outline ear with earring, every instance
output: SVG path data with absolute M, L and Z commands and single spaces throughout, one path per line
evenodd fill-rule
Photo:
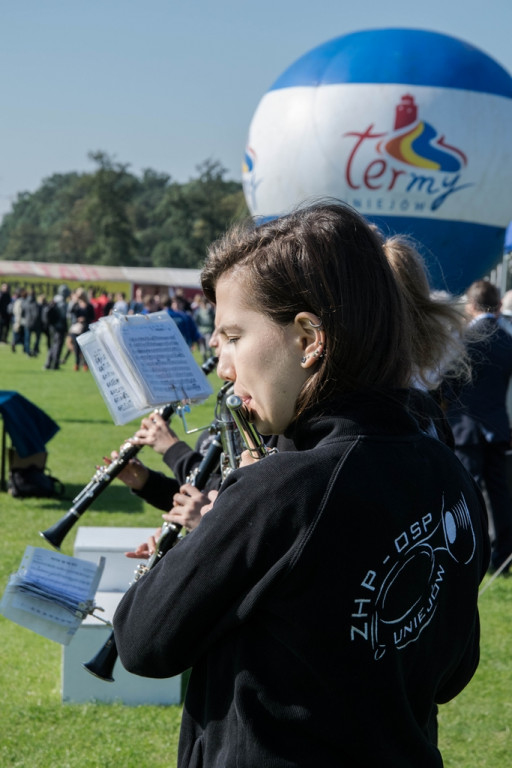
M 305 339 L 306 347 L 300 361 L 302 366 L 306 368 L 314 364 L 325 356 L 325 333 L 322 328 L 323 324 L 321 319 L 314 317 L 320 321 L 315 324 L 310 316 L 305 319 L 310 329 L 314 329 L 314 338 L 310 332 L 306 332 Z
M 316 349 L 310 354 L 302 356 L 301 360 L 301 364 L 306 364 L 310 359 L 316 362 L 322 360 L 325 356 L 325 351 L 323 341 L 319 339 Z

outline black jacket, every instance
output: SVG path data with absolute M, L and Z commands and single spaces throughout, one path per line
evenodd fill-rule
M 475 328 L 482 337 L 467 344 L 472 370 L 472 378 L 470 382 L 458 387 L 444 385 L 444 395 L 447 405 L 446 415 L 452 429 L 456 445 L 478 444 L 482 438 L 488 442 L 510 442 L 510 429 L 506 406 L 506 398 L 508 386 L 512 373 L 512 336 L 500 327 L 496 318 L 486 316 L 476 321 Z
M 349 766 L 353 768 L 419 768 L 443 765 L 436 744 L 436 704 L 448 701 L 466 686 L 478 664 L 479 633 L 477 592 L 489 558 L 485 509 L 480 493 L 450 449 L 423 433 L 397 399 L 358 395 L 339 403 L 328 415 L 317 414 L 298 425 L 292 436 L 298 451 L 279 453 L 229 475 L 211 512 L 159 564 L 126 592 L 114 617 L 115 638 L 122 663 L 131 673 L 164 678 L 193 667 L 186 698 L 180 740 L 179 767 L 268 768 Z

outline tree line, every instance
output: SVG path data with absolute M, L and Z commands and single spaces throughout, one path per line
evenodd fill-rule
M 55 174 L 44 180 L 40 188 L 32 193 L 19 193 L 11 211 L 5 215 L 0 226 L 0 259 L 121 266 L 199 268 L 203 263 L 208 245 L 225 231 L 232 223 L 249 215 L 240 183 L 225 178 L 227 171 L 218 161 L 209 159 L 197 166 L 197 176 L 186 183 L 177 183 L 167 174 L 146 168 L 140 178 L 129 172 L 129 165 L 117 162 L 105 152 L 90 152 L 88 157 L 98 165 L 94 173 L 77 173 Z

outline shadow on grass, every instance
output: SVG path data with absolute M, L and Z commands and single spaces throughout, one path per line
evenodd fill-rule
M 106 419 L 102 419 L 86 418 L 82 419 L 78 418 L 68 418 L 60 417 L 58 419 L 58 423 L 74 423 L 81 424 L 79 423 L 90 424 L 104 424 L 112 426 L 112 420 Z
M 128 488 L 119 486 L 108 486 L 90 505 L 89 509 L 99 512 L 108 512 L 139 513 L 143 511 L 144 505 L 143 500 L 129 492 Z M 79 486 L 75 484 L 65 484 L 65 492 L 63 498 L 39 499 L 39 507 L 44 510 L 53 509 L 57 511 L 67 512 L 72 505 L 73 501 L 83 489 L 83 486 Z

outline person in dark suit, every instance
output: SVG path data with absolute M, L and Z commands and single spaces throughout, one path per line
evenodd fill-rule
M 480 486 L 486 490 L 491 521 L 493 542 L 491 565 L 493 570 L 498 570 L 512 553 L 512 500 L 507 483 L 506 454 L 511 442 L 510 427 L 506 406 L 507 389 L 512 375 L 512 336 L 501 327 L 498 321 L 501 305 L 499 289 L 487 280 L 479 280 L 472 284 L 467 291 L 468 335 L 467 346 L 472 368 L 471 380 L 445 391 L 446 414 L 454 435 L 456 454 Z

